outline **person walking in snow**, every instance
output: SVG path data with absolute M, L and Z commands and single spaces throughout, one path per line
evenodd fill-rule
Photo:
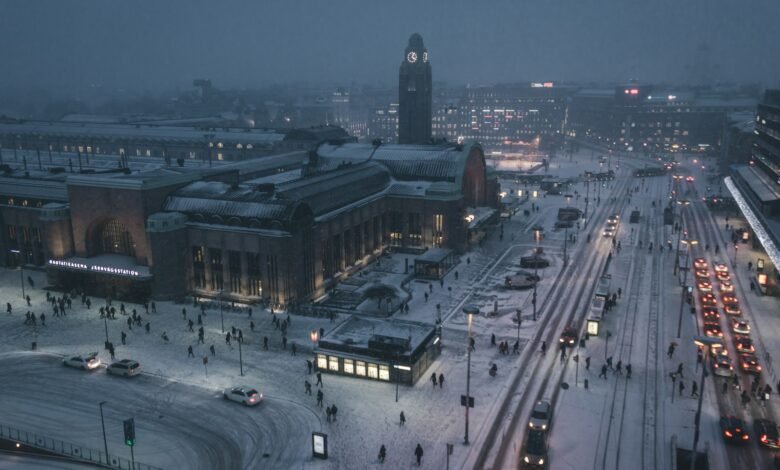
M 322 377 L 321 372 L 317 372 L 316 376 L 317 378 L 317 380 L 316 385 L 319 387 L 324 387 L 324 385 L 322 381 Z
M 678 390 L 679 388 L 679 396 L 682 396 L 685 389 L 685 386 L 683 381 L 682 379 L 679 383 Z
M 150 333 L 150 322 L 147 322 L 145 325 L 145 329 L 147 334 Z
M 167 344 L 169 341 L 169 339 L 166 332 L 164 330 L 162 334 L 161 333 L 161 337 Z
M 680 378 L 684 378 L 683 373 L 683 368 L 684 364 L 682 362 L 680 363 L 679 364 L 677 370 L 677 374 Z
M 188 357 L 194 357 L 193 349 L 191 345 L 189 345 L 188 348 Z
M 400 414 L 400 425 L 405 425 L 406 421 L 405 415 L 403 411 L 401 411 Z
M 590 363 L 590 359 L 591 359 L 588 355 L 585 360 L 586 367 L 585 367 L 589 372 Z
M 126 334 L 123 330 L 121 333 L 121 341 L 124 346 L 126 343 Z
M 327 408 L 326 406 L 326 420 L 327 422 L 331 422 L 331 409 L 329 405 Z
M 541 354 L 545 355 L 547 347 L 546 342 L 547 341 L 543 341 L 541 347 Z
M 312 372 L 312 368 L 313 366 L 312 361 L 307 359 L 306 361 L 308 373 L 310 375 Z
M 698 397 L 698 385 L 694 379 L 692 382 L 691 397 Z
M 670 343 L 667 353 L 668 358 L 672 358 L 674 354 L 676 345 L 672 342 L 673 343 Z
M 423 456 L 423 450 L 420 444 L 418 443 L 417 445 L 414 453 L 416 457 L 418 467 L 419 466 L 421 465 L 421 460 Z
M 212 344 L 209 349 L 210 349 L 211 355 L 214 356 L 215 356 L 215 346 Z
M 264 336 L 263 341 L 263 348 L 264 350 L 268 350 L 268 337 L 266 336 Z
M 442 388 L 445 380 L 443 373 L 440 373 L 439 376 L 439 387 Z
M 629 365 L 626 365 L 626 378 L 629 379 L 631 378 L 632 370 L 631 364 L 627 364 Z
M 434 389 L 436 388 L 437 384 L 437 376 L 435 372 L 434 371 L 431 375 L 431 381 Z
M 622 360 L 619 360 L 616 366 L 615 370 L 615 374 L 618 375 L 622 375 Z
M 323 390 L 318 390 L 317 399 L 317 405 L 321 408 L 322 408 L 324 395 L 322 391 Z
M 337 417 L 337 413 L 338 409 L 334 403 L 333 405 L 331 405 L 332 420 L 335 422 Z
M 384 463 L 386 456 L 386 449 L 383 443 L 380 448 L 378 456 L 378 461 L 379 459 L 380 463 Z
M 607 371 L 608 369 L 606 364 L 602 366 L 601 371 L 598 377 L 603 378 L 606 380 L 607 378 Z
M 304 384 L 305 386 L 305 394 L 312 395 L 312 391 L 311 390 L 312 386 L 310 382 L 307 379 Z
M 229 345 L 231 344 L 231 333 L 229 332 L 227 332 L 225 338 L 226 344 Z
M 191 318 L 190 320 L 189 318 L 188 323 L 188 329 L 190 332 L 194 332 L 194 323 Z

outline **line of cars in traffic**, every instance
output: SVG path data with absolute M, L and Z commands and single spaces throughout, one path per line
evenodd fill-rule
M 254 406 L 260 404 L 264 395 L 251 386 L 242 385 L 228 388 L 222 391 L 222 395 L 225 400 L 241 403 L 247 406 Z M 64 357 L 62 361 L 63 366 L 70 367 L 87 371 L 94 371 L 101 367 L 102 363 L 96 351 L 85 355 L 72 355 Z M 131 359 L 122 359 L 106 365 L 106 371 L 108 374 L 126 377 L 133 377 L 141 374 L 142 368 L 139 362 Z
M 550 400 L 546 399 L 542 399 L 537 401 L 534 405 L 528 425 L 525 442 L 521 454 L 521 468 L 533 469 L 546 468 L 548 464 L 548 435 L 551 423 L 553 408 Z
M 755 354 L 755 347 L 750 336 L 751 330 L 749 322 L 743 318 L 730 276 L 728 267 L 723 263 L 715 263 L 713 267 L 715 276 L 719 284 L 718 289 L 724 314 L 729 319 L 726 323 L 730 330 L 735 349 L 738 355 L 739 369 L 744 373 L 761 375 L 762 368 Z M 713 293 L 713 287 L 710 281 L 709 265 L 704 258 L 696 258 L 693 263 L 700 299 L 705 335 L 716 338 L 725 338 L 720 326 L 720 316 L 717 299 Z M 723 439 L 729 443 L 744 444 L 750 441 L 750 434 L 743 420 L 733 414 L 720 417 L 719 423 Z M 768 419 L 754 419 L 753 426 L 754 436 L 761 445 L 770 448 L 780 448 L 780 437 L 776 423 Z M 711 349 L 711 362 L 713 373 L 718 376 L 731 378 L 736 374 L 727 348 L 722 344 Z

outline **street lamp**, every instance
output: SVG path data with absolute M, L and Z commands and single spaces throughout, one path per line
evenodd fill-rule
M 675 202 L 682 207 L 681 208 L 679 215 L 678 239 L 677 241 L 675 257 L 675 263 L 673 273 L 675 276 L 678 274 L 679 266 L 679 253 L 681 238 L 683 230 L 682 228 L 683 224 L 683 216 L 682 209 L 690 204 L 690 201 L 686 200 L 679 200 Z
M 220 308 L 221 324 L 222 333 L 224 334 L 225 332 L 224 324 L 223 303 L 222 301 L 223 291 L 220 291 L 217 298 L 219 305 Z
M 683 271 L 682 290 L 680 306 L 678 323 L 677 338 L 679 339 L 681 335 L 682 313 L 683 311 L 684 301 L 687 295 L 687 287 L 686 289 L 688 267 Z M 685 239 L 680 242 L 685 244 L 687 248 L 686 259 L 688 258 L 687 254 L 693 245 L 698 244 L 698 240 L 692 239 Z
M 105 428 L 103 410 L 103 405 L 107 403 L 106 401 L 99 402 L 100 415 L 101 419 L 102 431 L 104 443 L 104 447 L 106 458 L 106 464 L 110 463 L 107 445 L 106 433 Z
M 699 394 L 697 407 L 697 411 L 695 417 L 695 428 L 691 462 L 690 465 L 690 469 L 694 470 L 697 454 L 696 455 L 699 436 L 701 411 L 704 392 L 705 379 L 707 375 L 706 371 L 707 361 L 709 357 L 709 352 L 710 348 L 716 345 L 722 345 L 721 341 L 717 339 L 704 336 L 696 336 L 694 339 L 694 343 L 698 346 L 703 348 L 704 355 L 705 359 L 702 365 L 702 370 L 699 389 Z
M 465 410 L 465 431 L 464 444 L 469 445 L 469 418 L 470 396 L 470 376 L 471 358 L 472 324 L 473 315 L 479 314 L 479 308 L 472 306 L 467 306 L 463 308 L 463 312 L 468 315 L 468 332 L 467 355 L 467 376 Z
M 517 325 L 517 339 L 519 345 L 520 334 L 521 318 L 522 310 L 519 308 L 516 309 Z
M 536 321 L 537 319 L 537 285 L 539 280 L 538 273 L 539 249 L 539 242 L 541 238 L 541 233 L 543 229 L 540 225 L 536 225 L 531 228 L 534 232 L 535 243 L 536 245 L 534 253 L 534 288 L 532 300 L 533 310 L 533 320 Z
M 319 334 L 318 330 L 314 329 L 313 328 L 310 332 L 310 339 L 313 345 L 313 348 L 316 347 L 319 338 Z
M 244 341 L 244 337 L 243 335 L 238 337 L 238 365 L 241 377 L 245 376 L 244 375 L 244 356 L 242 352 L 241 351 L 241 345 Z
M 107 315 L 104 315 L 103 317 L 104 321 L 105 333 L 105 345 L 104 343 L 105 349 L 109 349 L 108 329 L 107 328 Z

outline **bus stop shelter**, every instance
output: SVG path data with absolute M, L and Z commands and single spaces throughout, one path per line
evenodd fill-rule
M 443 278 L 450 269 L 455 265 L 456 261 L 455 253 L 451 249 L 437 248 L 431 248 L 419 257 L 415 259 L 415 275 L 417 278 L 437 280 Z

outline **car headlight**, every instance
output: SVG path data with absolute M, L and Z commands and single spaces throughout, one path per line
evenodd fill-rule
M 530 463 L 530 460 L 528 456 L 527 456 L 525 457 L 524 458 L 524 462 L 529 463 Z
M 539 461 L 539 465 L 544 465 L 544 460 L 542 457 Z
M 541 426 L 542 430 L 546 430 L 547 426 L 548 425 L 544 424 Z
M 531 422 L 529 422 L 529 428 L 533 428 L 533 423 Z

